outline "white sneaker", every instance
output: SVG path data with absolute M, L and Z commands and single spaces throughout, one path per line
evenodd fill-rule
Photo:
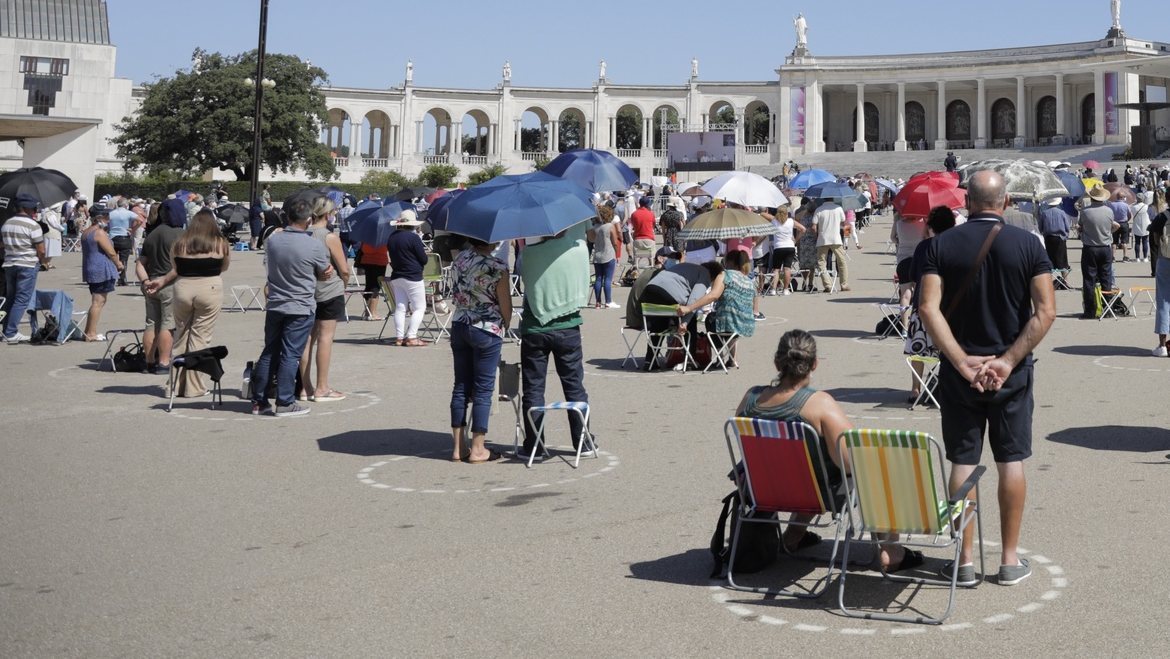
M 785 290 L 784 288 L 783 294 L 784 296 L 788 296 L 792 294 L 792 293 L 791 289 L 786 288 Z
M 30 341 L 30 337 L 22 334 L 18 332 L 11 337 L 7 337 L 6 341 L 9 345 L 13 345 Z
M 606 303 L 606 308 L 614 309 L 619 308 L 622 306 L 617 303 L 611 302 L 607 304 Z
M 1152 356 L 1159 357 L 1168 357 L 1168 350 L 1166 345 L 1161 345 L 1152 350 Z

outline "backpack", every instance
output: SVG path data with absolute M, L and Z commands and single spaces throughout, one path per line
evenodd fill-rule
M 144 349 L 141 343 L 127 344 L 121 348 L 113 355 L 113 372 L 133 372 L 138 373 L 143 372 L 146 368 L 146 358 Z
M 633 287 L 640 273 L 636 267 L 630 267 L 621 276 L 619 284 L 624 287 Z
M 737 573 L 754 573 L 764 570 L 777 560 L 780 544 L 779 526 L 774 524 L 758 524 L 750 523 L 742 525 L 735 560 L 735 568 Z M 735 526 L 739 521 L 742 499 L 738 488 L 722 499 L 723 506 L 710 542 L 710 549 L 713 559 L 713 567 L 710 578 L 718 578 L 724 574 L 731 561 L 731 547 L 727 540 L 727 536 L 733 534 Z M 776 513 L 756 513 L 753 519 L 776 519 Z M 730 515 L 731 526 L 727 527 L 727 522 Z M 731 528 L 731 534 L 726 531 Z
M 56 317 L 51 314 L 46 314 L 45 322 L 32 335 L 29 340 L 30 344 L 49 344 L 56 343 L 60 332 L 60 326 Z
M 897 330 L 903 325 L 900 320 L 895 324 L 888 318 L 882 318 L 875 327 L 874 334 L 880 337 L 896 333 L 901 335 L 903 332 Z

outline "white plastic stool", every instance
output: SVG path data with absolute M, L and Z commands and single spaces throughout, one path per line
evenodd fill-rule
M 539 438 L 545 438 L 544 430 L 548 411 L 564 410 L 568 415 L 576 414 L 582 424 L 581 434 L 578 439 L 575 460 L 572 467 L 577 468 L 582 454 L 587 443 L 589 447 L 588 451 L 595 458 L 599 457 L 588 426 L 590 408 L 587 402 L 555 402 L 542 406 L 530 408 L 527 412 L 528 421 Z M 531 467 L 536 454 L 536 445 L 534 444 L 526 466 Z M 538 426 L 533 418 L 533 412 L 545 412 Z M 539 440 L 541 450 L 547 458 L 549 454 L 544 444 L 544 439 Z

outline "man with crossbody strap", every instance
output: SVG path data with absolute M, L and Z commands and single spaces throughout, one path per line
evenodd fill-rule
M 919 310 L 930 336 L 945 357 L 941 364 L 937 391 L 941 409 L 944 445 L 951 464 L 950 486 L 953 493 L 980 463 L 985 426 L 998 471 L 1002 559 L 997 583 L 1014 586 L 1032 574 L 1027 562 L 1016 555 L 1026 491 L 1023 461 L 1030 457 L 1033 403 L 1033 370 L 1031 353 L 1050 328 L 1056 314 L 1051 264 L 1043 246 L 1031 233 L 1004 223 L 1002 214 L 1008 203 L 1003 176 L 986 170 L 974 173 L 968 184 L 968 222 L 935 238 L 927 251 Z M 975 586 L 978 582 L 972 562 L 972 536 L 964 535 L 958 572 L 959 585 Z

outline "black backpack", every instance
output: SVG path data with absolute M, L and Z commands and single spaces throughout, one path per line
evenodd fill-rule
M 45 322 L 32 335 L 29 340 L 30 344 L 49 344 L 56 343 L 60 330 L 60 326 L 56 317 L 50 314 L 46 314 Z
M 764 570 L 777 560 L 780 544 L 779 524 L 747 523 L 742 526 L 735 559 L 735 573 L 754 573 Z M 722 577 L 730 562 L 731 556 L 731 547 L 727 540 L 728 536 L 733 535 L 734 529 L 739 520 L 742 499 L 738 488 L 722 499 L 723 506 L 711 539 L 710 548 L 714 562 L 711 578 Z M 777 519 L 776 513 L 755 513 L 753 519 Z M 726 526 L 730 516 L 731 527 Z

